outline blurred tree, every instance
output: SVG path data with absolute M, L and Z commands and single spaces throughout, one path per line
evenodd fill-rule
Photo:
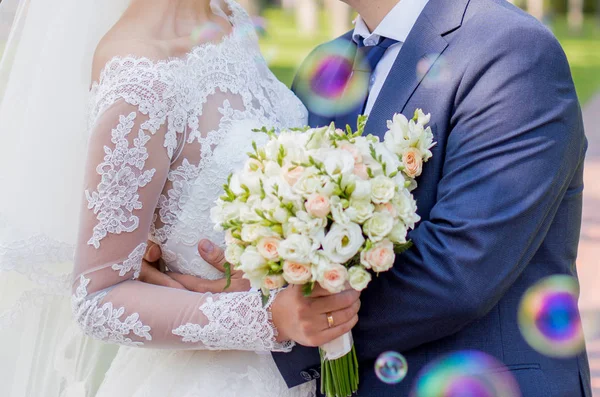
M 579 33 L 583 30 L 584 14 L 584 0 L 568 0 L 568 12 L 567 14 L 569 30 L 575 33 Z
M 543 19 L 544 15 L 544 0 L 527 0 L 527 11 L 536 18 L 541 21 Z
M 294 5 L 295 9 L 296 23 L 299 30 L 299 33 L 305 36 L 312 36 L 316 35 L 318 27 L 318 7 L 317 0 L 296 0 Z
M 345 3 L 339 0 L 325 0 L 325 7 L 327 14 L 328 21 L 331 21 L 331 29 L 332 35 L 336 37 L 341 35 L 348 31 L 351 25 L 352 9 Z

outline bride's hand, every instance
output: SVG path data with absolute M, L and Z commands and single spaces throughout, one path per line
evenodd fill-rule
M 189 290 L 202 293 L 241 292 L 250 291 L 250 284 L 248 280 L 242 278 L 243 272 L 232 270 L 231 284 L 226 290 L 225 288 L 227 281 L 225 278 L 214 280 L 209 280 L 200 278 L 193 276 L 167 272 L 166 274 Z M 225 273 L 225 261 L 224 251 L 218 246 L 207 240 L 202 240 L 198 246 L 198 250 L 203 259 L 221 272 Z
M 160 261 L 162 254 L 161 250 L 159 246 L 149 241 L 144 257 L 140 274 L 139 280 L 146 283 L 179 289 L 186 289 L 182 284 L 160 270 Z

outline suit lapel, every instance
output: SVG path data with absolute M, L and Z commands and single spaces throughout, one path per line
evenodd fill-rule
M 374 105 L 365 128 L 366 133 L 382 136 L 387 129 L 387 120 L 391 119 L 394 113 L 404 112 L 407 103 L 423 79 L 435 64 L 448 45 L 444 37 L 448 33 L 460 27 L 469 0 L 430 0 L 411 31 L 398 56 Z M 420 61 L 426 58 L 429 68 L 426 73 L 417 74 L 417 67 Z M 410 108 L 410 114 L 415 110 Z

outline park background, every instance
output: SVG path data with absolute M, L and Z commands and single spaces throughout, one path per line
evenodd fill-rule
M 600 0 L 513 0 L 515 4 L 530 13 L 552 30 L 562 45 L 569 60 L 574 80 L 583 111 L 585 128 L 589 143 L 589 147 L 586 159 L 583 221 L 577 266 L 581 285 L 580 309 L 584 318 L 600 320 Z M 264 55 L 273 72 L 285 83 L 290 85 L 300 63 L 314 47 L 351 29 L 355 15 L 348 6 L 339 0 L 238 0 L 254 17 Z M 593 379 L 594 395 L 600 396 L 600 340 L 589 339 L 587 345 Z M 8 36 L 13 11 L 0 1 L 0 28 L 0 57 L 5 46 L 1 39 Z

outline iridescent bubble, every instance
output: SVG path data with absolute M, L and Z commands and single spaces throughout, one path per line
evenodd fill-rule
M 193 30 L 191 35 L 191 39 L 194 44 L 200 44 L 208 42 L 212 42 L 221 37 L 223 33 L 223 29 L 219 24 L 212 22 L 208 22 L 197 27 Z
M 451 75 L 449 66 L 447 60 L 442 55 L 436 54 L 429 54 L 421 59 L 417 64 L 416 73 L 419 80 L 422 80 L 422 84 L 426 86 L 432 86 L 449 81 Z
M 396 384 L 400 382 L 405 378 L 408 371 L 408 365 L 406 359 L 401 354 L 391 351 L 380 354 L 375 363 L 375 375 L 383 382 L 389 384 Z
M 517 382 L 506 367 L 496 359 L 482 352 L 476 351 L 460 351 L 442 357 L 424 367 L 418 375 L 411 391 L 410 397 L 517 397 L 521 396 Z
M 522 335 L 529 345 L 537 351 L 545 355 L 553 357 L 572 357 L 583 351 L 585 344 L 582 323 L 577 304 L 579 293 L 579 284 L 575 278 L 564 275 L 558 275 L 543 279 L 528 289 L 524 295 L 519 307 L 518 322 Z
M 361 72 L 353 73 L 355 59 L 356 47 L 350 42 L 340 40 L 320 47 L 311 54 L 304 63 L 299 71 L 295 86 L 296 92 L 301 99 L 311 112 L 325 116 L 332 116 L 349 112 L 363 104 L 368 91 L 369 81 L 369 73 Z
M 265 18 L 257 16 L 255 16 L 251 18 L 255 29 L 258 35 L 262 37 L 266 35 L 267 31 L 267 22 Z

